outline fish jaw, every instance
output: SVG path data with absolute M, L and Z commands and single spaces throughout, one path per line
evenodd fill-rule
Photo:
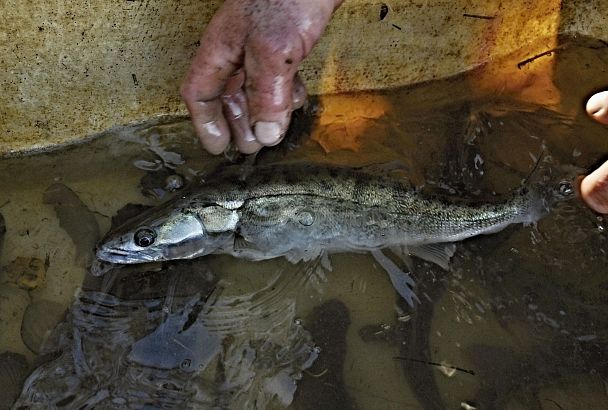
M 208 232 L 198 214 L 177 209 L 166 214 L 154 215 L 148 218 L 136 218 L 117 230 L 108 234 L 100 243 L 97 248 L 96 255 L 99 260 L 115 264 L 132 264 L 163 261 L 174 259 L 188 259 L 212 252 L 211 246 L 217 239 L 217 235 Z
M 142 252 L 137 253 L 134 257 L 134 254 L 114 249 L 105 249 L 101 248 L 96 250 L 96 258 L 101 261 L 110 263 L 115 264 L 136 264 L 140 263 L 153 262 L 157 260 L 151 255 L 147 255 Z

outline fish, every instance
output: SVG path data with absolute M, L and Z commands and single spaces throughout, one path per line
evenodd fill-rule
M 415 284 L 409 275 L 382 252 L 388 248 L 406 262 L 410 254 L 432 262 L 446 269 L 455 249 L 454 243 L 477 235 L 495 233 L 512 224 L 532 224 L 547 214 L 554 203 L 573 196 L 574 188 L 568 180 L 550 181 L 546 174 L 494 202 L 454 201 L 446 198 L 424 195 L 407 180 L 373 172 L 367 172 L 365 168 L 352 168 L 306 163 L 262 165 L 246 172 L 236 167 L 228 167 L 162 204 L 127 222 L 107 235 L 97 247 L 96 256 L 101 261 L 117 264 L 129 264 L 194 258 L 211 254 L 226 254 L 254 261 L 283 257 L 294 263 L 310 260 L 338 252 L 369 252 L 386 271 L 399 294 L 412 304 L 416 298 L 411 289 Z

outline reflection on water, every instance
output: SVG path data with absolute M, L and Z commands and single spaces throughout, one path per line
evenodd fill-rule
M 309 333 L 295 317 L 295 295 L 306 281 L 314 266 L 302 265 L 288 273 L 277 271 L 267 285 L 253 292 L 236 296 L 223 296 L 222 283 L 207 267 L 204 260 L 175 264 L 177 269 L 146 273 L 150 275 L 171 276 L 135 292 L 127 284 L 80 291 L 64 322 L 56 328 L 41 354 L 46 362 L 35 370 L 28 379 L 16 408 L 46 408 L 53 406 L 63 408 L 240 408 L 265 407 L 274 398 L 284 405 L 290 404 L 303 371 L 311 366 L 318 354 Z M 138 274 L 132 269 L 129 273 L 112 272 L 112 283 L 121 282 L 119 276 L 128 275 L 125 281 Z M 149 297 L 144 292 L 158 293 L 162 289 L 163 297 Z
M 186 120 L 166 120 L 118 130 L 87 145 L 38 156 L 0 161 L 0 211 L 7 225 L 4 236 L 0 217 L 0 385 L 0 409 L 19 395 L 15 408 L 282 408 L 442 409 L 447 408 L 600 408 L 606 402 L 608 302 L 606 222 L 575 201 L 562 204 L 535 226 L 514 226 L 502 232 L 459 243 L 448 271 L 418 259 L 413 262 L 419 302 L 413 309 L 396 294 L 386 274 L 368 254 L 332 254 L 330 273 L 317 261 L 293 265 L 283 259 L 250 262 L 214 255 L 194 260 L 110 269 L 102 278 L 87 274 L 88 250 L 98 233 L 158 202 L 190 180 L 203 176 L 228 160 L 203 154 Z M 382 104 L 381 117 L 349 108 L 349 122 L 324 118 L 312 125 L 312 138 L 305 138 L 311 125 L 300 112 L 295 134 L 284 145 L 260 153 L 258 163 L 310 160 L 355 166 L 398 161 L 414 184 L 425 190 L 479 198 L 512 190 L 524 179 L 542 150 L 553 165 L 589 166 L 608 150 L 608 131 L 570 108 L 561 113 L 492 96 L 469 98 L 464 77 L 405 90 L 348 97 L 349 101 Z M 571 78 L 594 58 L 605 59 L 605 50 L 564 51 L 563 58 L 573 62 L 571 77 L 562 71 L 559 78 Z M 563 107 L 577 106 L 571 101 L 564 101 Z

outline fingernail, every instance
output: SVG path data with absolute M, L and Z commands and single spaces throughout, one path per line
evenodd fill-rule
M 276 144 L 281 137 L 281 129 L 280 125 L 276 122 L 270 122 L 260 121 L 255 124 L 254 131 L 257 139 L 261 144 L 266 145 L 272 145 Z
M 201 124 L 201 129 L 203 129 L 209 137 L 212 137 L 217 138 L 222 137 L 222 131 L 219 125 L 216 121 L 212 121 L 204 124 Z

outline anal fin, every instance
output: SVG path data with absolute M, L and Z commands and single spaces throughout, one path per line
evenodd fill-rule
M 435 243 L 433 244 L 428 244 L 416 246 L 408 246 L 407 250 L 409 254 L 424 260 L 435 264 L 448 271 L 451 257 L 454 255 L 456 249 L 456 245 L 452 243 Z
M 293 249 L 288 252 L 284 254 L 285 258 L 290 262 L 295 264 L 301 261 L 309 261 L 314 259 L 322 255 L 324 249 L 318 248 L 310 248 L 308 249 Z M 322 264 L 325 262 L 329 261 L 329 259 L 325 260 L 322 260 Z

